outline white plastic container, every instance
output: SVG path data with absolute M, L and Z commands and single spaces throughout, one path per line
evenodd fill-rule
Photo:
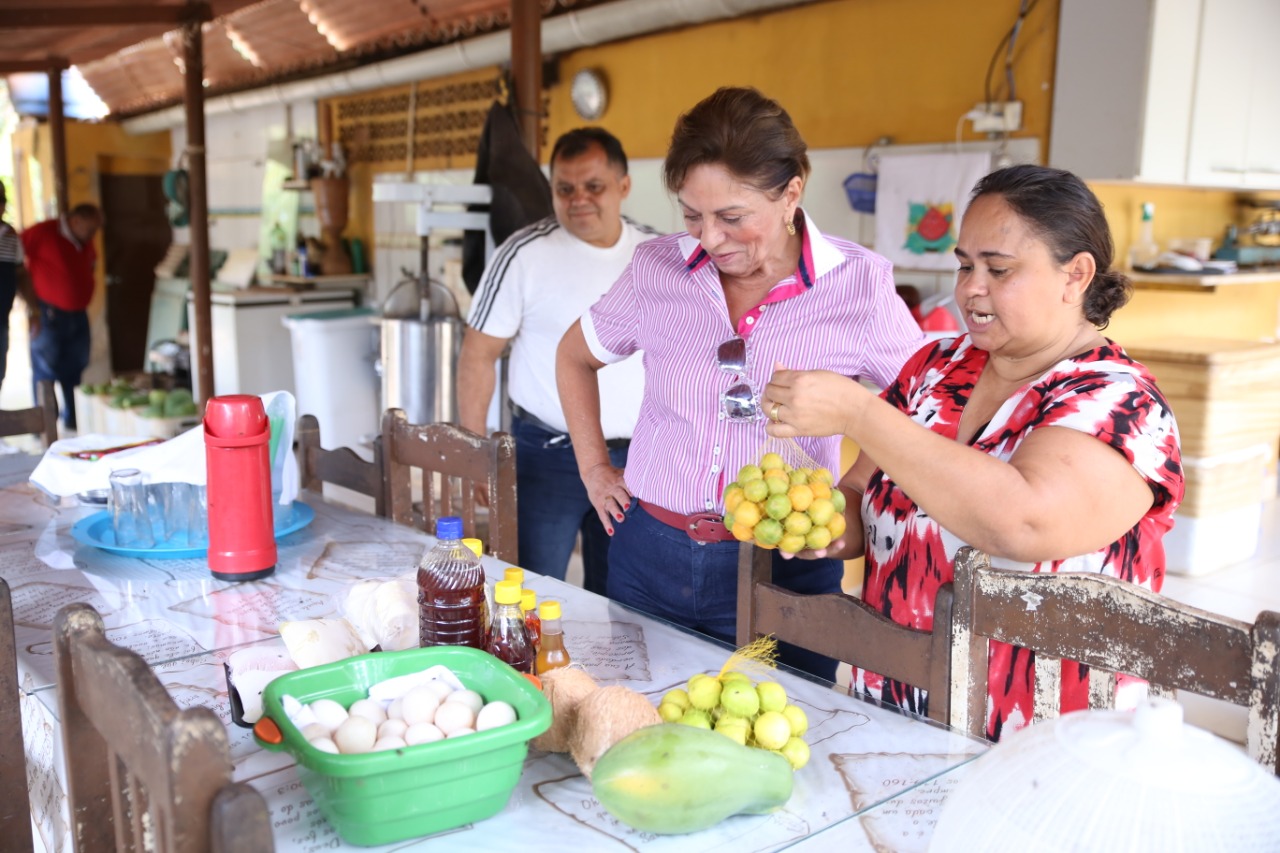
M 1259 501 L 1254 503 L 1215 514 L 1195 517 L 1174 513 L 1174 526 L 1165 536 L 1163 542 L 1166 554 L 1167 570 L 1172 574 L 1198 576 L 1250 559 L 1258 548 L 1263 504 Z
M 312 414 L 319 420 L 321 443 L 327 450 L 347 446 L 369 461 L 373 451 L 366 445 L 379 431 L 379 381 L 374 369 L 377 347 L 377 327 L 370 321 L 375 312 L 367 308 L 352 308 L 290 315 L 281 320 L 291 335 L 297 411 L 299 415 Z
M 1170 699 L 1152 699 L 1132 711 L 1084 711 L 1072 713 L 1008 734 L 987 753 L 976 760 L 945 802 L 929 848 L 936 853 L 1027 851 L 1092 851 L 1096 853 L 1166 853 L 1170 851 L 1274 851 L 1280 843 L 1280 781 L 1232 744 L 1184 723 L 1181 708 Z

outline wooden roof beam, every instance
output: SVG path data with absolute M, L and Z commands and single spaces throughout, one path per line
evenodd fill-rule
M 51 58 L 45 59 L 0 61 L 0 75 L 6 75 L 24 73 L 43 73 L 52 69 L 65 70 L 71 66 L 65 58 Z
M 49 6 L 0 9 L 0 29 L 19 29 L 160 24 L 178 26 L 190 21 L 213 21 L 212 10 L 208 3 L 193 3 L 184 5 L 103 6 L 99 7 L 73 6 Z

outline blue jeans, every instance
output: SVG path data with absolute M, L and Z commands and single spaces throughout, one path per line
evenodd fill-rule
M 583 548 L 584 589 L 604 595 L 607 590 L 609 540 L 581 480 L 573 448 L 566 434 L 551 432 L 513 415 L 512 432 L 516 440 L 517 460 L 518 544 L 521 566 L 537 573 L 563 580 L 578 533 L 582 532 Z M 610 449 L 609 455 L 613 466 L 625 468 L 628 448 Z
M 0 384 L 5 379 L 7 364 L 7 353 L 9 342 L 9 317 L 16 293 L 16 264 L 5 262 L 0 262 Z
M 90 360 L 90 329 L 86 311 L 65 311 L 41 302 L 39 306 L 40 316 L 40 331 L 30 342 L 33 394 L 33 399 L 37 399 L 36 390 L 41 381 L 50 380 L 61 384 L 63 394 L 63 422 L 69 428 L 76 429 L 75 410 L 73 402 L 73 389 L 80 384 L 81 375 Z
M 735 645 L 736 633 L 739 543 L 735 541 L 701 544 L 689 538 L 687 534 L 652 517 L 633 501 L 624 521 L 616 526 L 610 551 L 609 598 L 684 627 L 690 628 Z M 774 582 L 788 590 L 811 594 L 839 591 L 844 570 L 840 560 L 784 560 L 775 552 L 773 564 Z M 779 661 L 829 681 L 835 681 L 837 661 L 786 643 L 779 643 Z

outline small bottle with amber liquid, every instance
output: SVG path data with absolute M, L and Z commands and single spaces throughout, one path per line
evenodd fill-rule
M 519 581 L 506 580 L 497 582 L 494 591 L 496 609 L 489 631 L 485 650 L 522 673 L 533 673 L 535 653 L 522 616 L 520 606 L 522 593 Z
M 565 647 L 561 619 L 561 608 L 558 601 L 544 601 L 538 609 L 542 628 L 541 641 L 536 660 L 536 674 L 540 675 L 553 669 L 564 667 L 570 665 L 570 657 Z

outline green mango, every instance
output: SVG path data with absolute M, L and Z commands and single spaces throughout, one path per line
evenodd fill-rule
M 639 729 L 611 746 L 596 764 L 591 775 L 593 794 L 611 815 L 632 828 L 656 834 L 680 834 L 701 831 L 735 814 L 762 814 L 783 806 L 792 795 L 794 780 L 791 764 L 779 753 L 743 746 L 717 732 L 674 723 L 663 723 Z

